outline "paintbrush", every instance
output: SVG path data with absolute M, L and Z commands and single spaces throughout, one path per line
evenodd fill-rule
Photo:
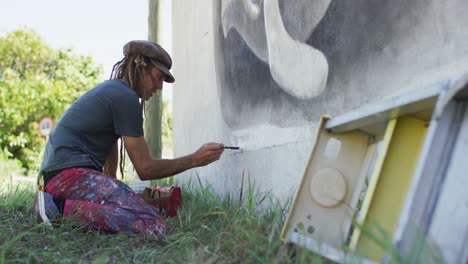
M 241 147 L 228 146 L 224 146 L 224 149 L 226 149 L 239 150 L 240 148 Z

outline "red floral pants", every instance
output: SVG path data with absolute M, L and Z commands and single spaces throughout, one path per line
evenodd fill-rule
M 165 223 L 155 208 L 148 204 L 124 183 L 115 179 L 109 177 L 101 172 L 85 168 L 70 168 L 61 172 L 53 178 L 46 186 L 46 191 L 54 197 L 66 200 L 63 215 L 64 219 L 69 220 L 76 224 L 90 228 L 112 233 L 122 233 L 135 234 L 142 233 L 148 235 L 158 235 L 164 232 L 165 228 Z

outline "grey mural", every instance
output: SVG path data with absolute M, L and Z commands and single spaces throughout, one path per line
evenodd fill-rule
M 266 123 L 281 127 L 297 126 L 311 120 L 316 121 L 324 113 L 338 113 L 389 93 L 393 89 L 405 89 L 400 86 L 421 75 L 430 74 L 429 70 L 452 62 L 461 55 L 466 59 L 466 48 L 448 51 L 442 46 L 449 44 L 457 45 L 468 42 L 459 27 L 451 27 L 452 23 L 467 21 L 464 17 L 452 17 L 459 9 L 466 10 L 466 4 L 461 0 L 439 3 L 435 0 L 393 0 L 357 0 L 353 1 L 339 0 L 213 0 L 215 36 L 215 58 L 217 73 L 217 83 L 223 118 L 232 129 L 241 129 Z

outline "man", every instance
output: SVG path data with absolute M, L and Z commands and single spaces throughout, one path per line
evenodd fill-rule
M 187 156 L 170 160 L 154 159 L 150 156 L 148 145 L 143 136 L 143 121 L 142 112 L 144 104 L 157 90 L 161 90 L 164 81 L 171 83 L 175 80 L 170 71 L 172 64 L 171 58 L 164 49 L 154 42 L 138 40 L 131 41 L 124 46 L 124 58 L 114 65 L 110 80 L 103 82 L 84 94 L 72 104 L 57 124 L 49 138 L 38 178 L 44 180 L 45 191 L 37 191 L 35 206 L 38 219 L 50 225 L 50 220 L 62 217 L 80 225 L 113 233 L 121 232 L 130 234 L 141 233 L 149 235 L 159 235 L 165 230 L 165 224 L 156 210 L 150 206 L 125 184 L 115 179 L 118 159 L 118 138 L 122 142 L 141 180 L 162 179 L 195 167 L 207 165 L 219 159 L 223 151 L 223 144 L 215 143 L 206 143 L 195 152 Z

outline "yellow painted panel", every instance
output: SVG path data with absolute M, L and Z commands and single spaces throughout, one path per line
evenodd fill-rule
M 378 226 L 388 234 L 387 242 L 390 242 L 397 224 L 416 166 L 425 137 L 427 131 L 426 122 L 417 118 L 406 116 L 398 119 L 387 154 L 384 159 L 384 163 L 373 193 L 367 213 L 363 221 L 364 228 L 369 230 L 377 237 L 382 237 L 381 232 L 375 227 Z M 361 256 L 379 261 L 384 255 L 384 250 L 379 247 L 368 235 L 362 233 L 357 242 L 356 253 Z
M 371 177 L 369 181 L 365 196 L 356 221 L 360 224 L 364 222 L 370 207 L 377 185 L 379 178 L 381 174 L 384 163 L 395 129 L 397 121 L 396 119 L 393 119 L 388 122 L 383 139 L 380 144 L 379 155 L 374 166 Z M 361 234 L 361 229 L 356 228 L 352 234 L 350 245 L 350 249 L 354 251 L 355 250 Z

